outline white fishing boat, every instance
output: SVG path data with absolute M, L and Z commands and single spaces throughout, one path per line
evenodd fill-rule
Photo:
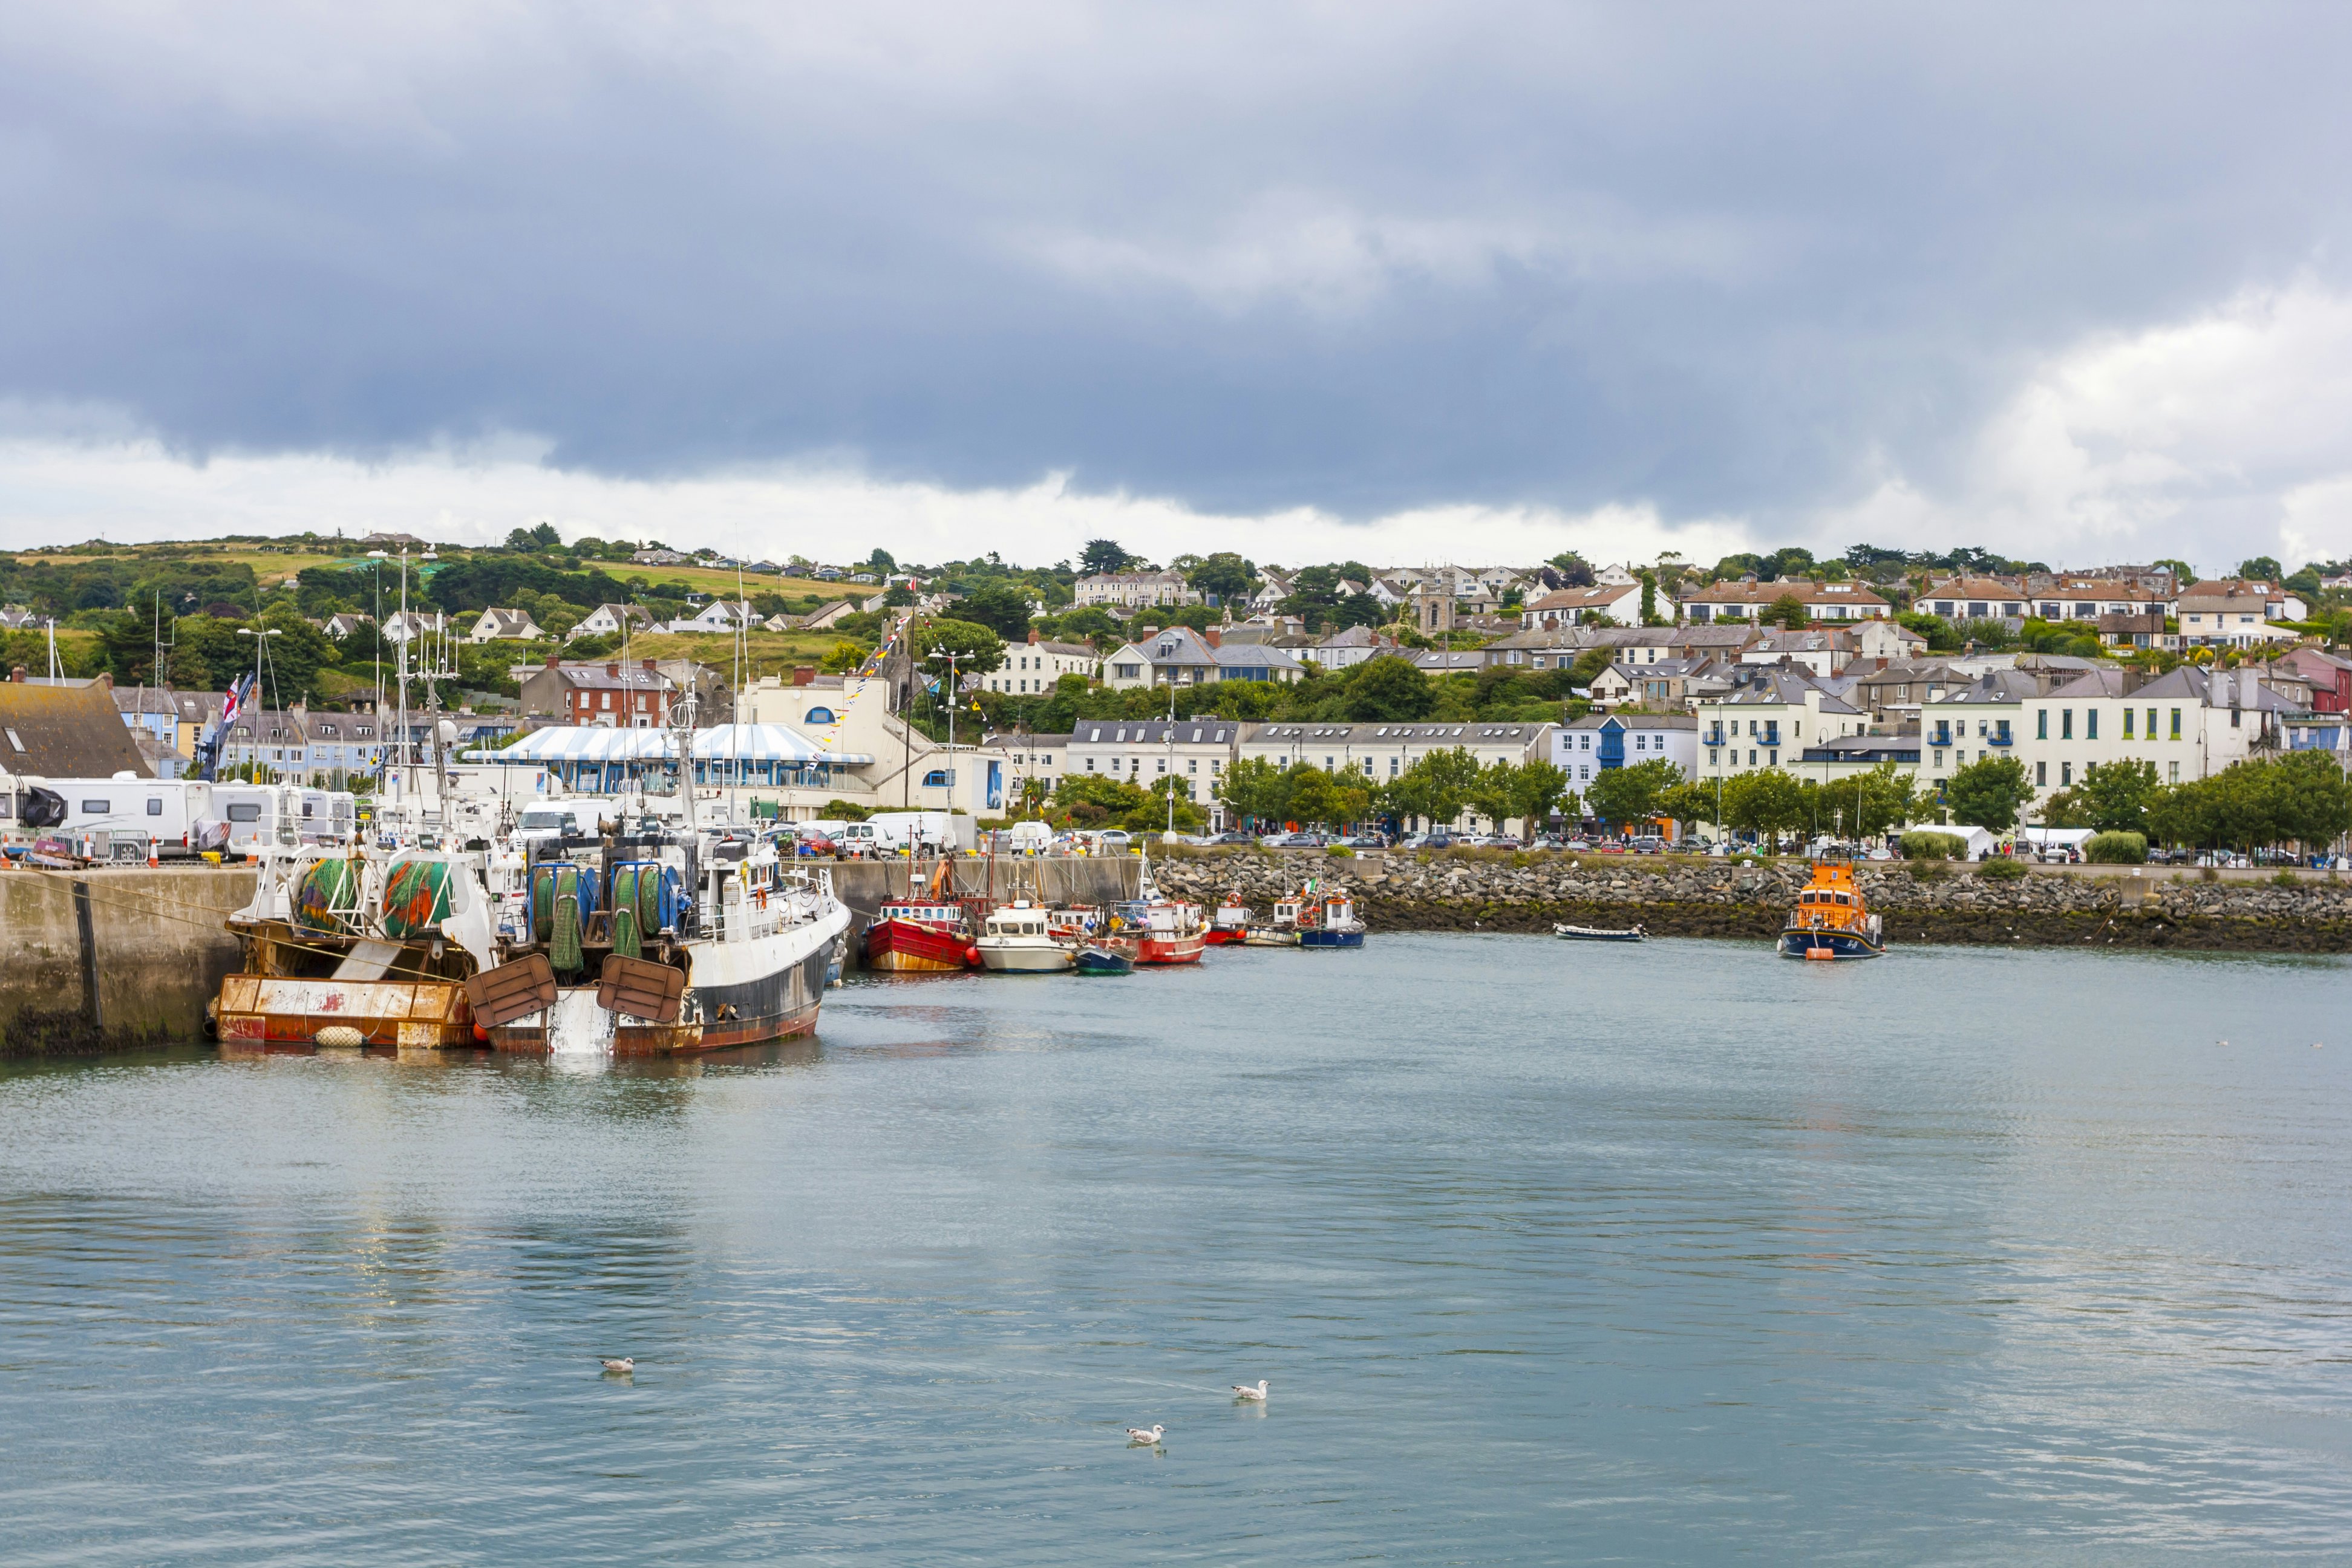
M 1042 905 L 1024 900 L 1001 906 L 986 917 L 975 944 L 982 967 L 994 973 L 1030 973 L 1067 972 L 1076 965 L 1077 944 L 1055 937 L 1050 910 Z

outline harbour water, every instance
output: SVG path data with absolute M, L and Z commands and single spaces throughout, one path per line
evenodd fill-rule
M 1402 1562 L 2336 1560 L 2352 1552 L 2352 969 L 2343 962 L 1912 948 L 1870 964 L 1797 965 L 1752 942 L 1580 946 L 1526 937 L 1379 936 L 1360 953 L 1220 950 L 1202 967 L 1104 981 L 982 976 L 859 983 L 828 995 L 818 1039 L 740 1059 L 616 1067 L 325 1055 L 225 1061 L 194 1049 L 0 1075 L 0 1396 L 9 1563 Z M 1226 1385 L 1264 1376 L 1272 1400 L 1239 1406 Z M 1158 1422 L 1164 1445 L 1131 1450 L 1122 1428 Z M 632 1378 L 600 1373 L 602 1354 L 638 1357 Z

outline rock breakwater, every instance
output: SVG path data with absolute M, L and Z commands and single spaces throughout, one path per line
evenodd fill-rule
M 1365 854 L 1352 858 L 1246 850 L 1197 854 L 1155 862 L 1154 874 L 1166 890 L 1212 904 L 1235 890 L 1261 910 L 1308 877 L 1349 891 L 1373 930 L 1549 931 L 1557 921 L 1619 926 L 1640 922 L 1653 934 L 1764 939 L 1777 932 L 1808 870 L 1802 860 L 1758 863 L 1541 853 Z M 2036 868 L 2011 880 L 1988 879 L 1976 866 L 1867 863 L 1857 879 L 1893 942 L 2055 945 L 2092 943 L 2149 948 L 2327 952 L 2352 952 L 2352 880 L 2310 878 L 2294 883 L 2205 880 L 2194 870 L 2104 868 L 2095 874 Z

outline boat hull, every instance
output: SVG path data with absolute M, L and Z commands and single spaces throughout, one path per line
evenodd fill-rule
M 1366 933 L 1360 931 L 1342 931 L 1311 930 L 1299 933 L 1298 946 L 1307 949 L 1360 949 L 1364 946 Z
M 1142 936 L 1135 941 L 1133 956 L 1135 963 L 1153 965 L 1175 965 L 1199 963 L 1202 957 L 1206 944 L 1204 936 L 1198 932 L 1181 936 Z
M 957 973 L 970 966 L 969 950 L 971 944 L 963 934 L 899 919 L 873 922 L 864 934 L 866 968 L 886 973 Z
M 1210 945 L 1241 945 L 1246 941 L 1247 934 L 1244 930 L 1226 928 L 1213 928 L 1204 933 L 1204 941 Z
M 1826 929 L 1786 930 L 1779 939 L 1779 952 L 1785 957 L 1802 960 L 1847 960 L 1873 958 L 1884 955 L 1885 948 L 1856 932 Z
M 260 975 L 239 973 L 224 977 L 215 1008 L 215 1027 L 222 1044 L 251 1047 L 310 1045 L 323 1028 L 341 1027 L 358 1031 L 362 1045 L 434 1048 L 478 1045 L 462 982 L 442 980 L 360 981 Z
M 1300 945 L 1300 935 L 1296 931 L 1267 930 L 1251 930 L 1244 940 L 1244 945 L 1254 947 L 1296 947 Z
M 664 1056 L 727 1049 L 806 1036 L 815 1028 L 835 940 L 847 922 L 847 911 L 836 909 L 833 917 L 748 941 L 697 942 L 688 947 L 688 978 L 677 1021 L 666 1025 L 604 1012 L 593 1005 L 593 987 L 567 987 L 557 1007 L 594 1014 L 590 1032 L 610 1028 L 610 1040 L 593 1042 L 614 1056 Z M 535 1015 L 487 1031 L 492 1048 L 525 1054 L 547 1054 L 581 1042 L 550 1035 L 543 1015 Z
M 1076 956 L 1069 949 L 1056 945 L 1038 944 L 992 946 L 984 940 L 980 945 L 981 968 L 992 973 L 1044 973 L 1066 972 L 1074 966 Z
M 1124 954 L 1099 948 L 1087 948 L 1076 956 L 1075 972 L 1082 975 L 1119 975 L 1132 973 L 1133 962 Z

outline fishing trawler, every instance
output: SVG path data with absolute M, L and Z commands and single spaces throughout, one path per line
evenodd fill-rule
M 912 862 L 908 868 L 908 890 L 906 898 L 883 903 L 864 935 L 866 967 L 887 973 L 957 973 L 977 963 L 971 917 L 964 904 L 951 895 L 953 863 L 940 860 L 926 892 L 918 892 Z
M 1881 918 L 1868 911 L 1850 863 L 1826 860 L 1813 863 L 1808 882 L 1800 892 L 1778 942 L 1778 950 L 1784 957 L 1822 961 L 1874 958 L 1885 952 Z
M 615 824 L 582 835 L 574 823 L 541 837 L 518 833 L 503 847 L 476 838 L 467 849 L 274 846 L 258 858 L 253 899 L 227 922 L 243 952 L 208 1011 L 223 1044 L 434 1047 L 486 1045 L 506 1051 L 644 1055 L 709 1051 L 805 1035 L 813 1030 L 836 944 L 851 921 L 827 874 L 786 868 L 772 846 L 697 828 L 691 785 L 678 790 L 683 822 L 672 828 L 640 810 L 635 832 Z M 680 755 L 691 736 L 691 702 L 678 707 Z

